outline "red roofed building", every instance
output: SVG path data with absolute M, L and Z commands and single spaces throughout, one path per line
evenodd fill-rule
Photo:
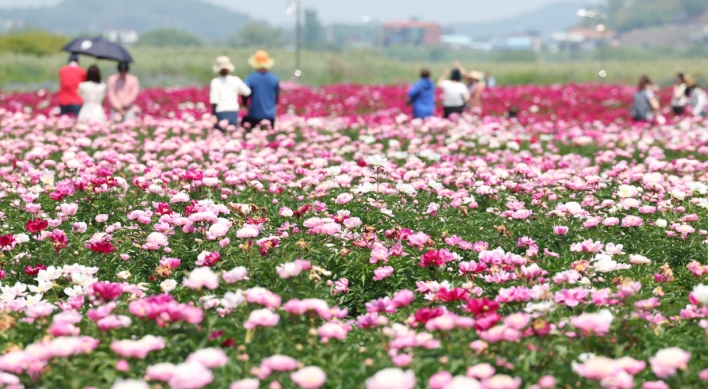
M 388 22 L 383 25 L 384 37 L 384 45 L 394 45 L 398 44 L 405 45 L 433 45 L 440 44 L 443 31 L 442 27 L 436 23 L 416 21 L 396 21 L 392 22 Z

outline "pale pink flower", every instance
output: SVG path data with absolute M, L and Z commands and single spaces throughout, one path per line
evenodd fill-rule
M 334 286 L 332 294 L 336 295 L 340 293 L 346 293 L 350 290 L 349 289 L 348 287 L 349 283 L 348 279 L 344 278 L 340 278 L 340 279 L 334 282 Z
M 219 278 L 217 274 L 212 271 L 209 267 L 198 267 L 191 272 L 188 277 L 183 280 L 183 285 L 189 288 L 194 289 L 198 289 L 205 288 L 213 290 L 217 288 L 219 284 Z
M 569 227 L 565 226 L 555 226 L 554 225 L 553 230 L 556 235 L 562 236 L 567 234 L 569 230 Z
M 519 389 L 522 383 L 522 379 L 518 377 L 513 378 L 507 375 L 496 375 L 482 382 L 482 389 Z
M 623 227 L 627 228 L 628 227 L 637 227 L 642 226 L 643 222 L 642 218 L 636 216 L 630 215 L 628 215 L 623 218 L 621 223 Z
M 147 367 L 145 375 L 145 379 L 153 381 L 158 381 L 167 382 L 172 377 L 176 370 L 176 366 L 171 363 L 160 363 Z
M 191 353 L 188 357 L 186 361 L 188 363 L 194 362 L 199 363 L 204 366 L 210 369 L 214 369 L 220 367 L 224 365 L 228 362 L 228 358 L 224 352 L 220 349 L 214 348 L 204 348 Z
M 71 216 L 75 215 L 78 209 L 78 205 L 73 203 L 64 203 L 60 205 L 60 209 L 62 213 L 66 216 Z
M 429 236 L 426 234 L 422 232 L 418 232 L 418 233 L 410 235 L 409 235 L 407 239 L 410 244 L 415 247 L 422 248 L 429 240 Z
M 279 321 L 280 317 L 278 314 L 274 313 L 268 309 L 259 309 L 251 312 L 247 320 L 244 324 L 244 328 L 251 330 L 257 327 L 272 327 L 276 326 Z
M 212 372 L 201 364 L 196 362 L 190 363 L 189 362 L 177 365 L 173 374 L 168 381 L 168 385 L 173 389 L 197 389 L 205 387 L 213 382 L 213 376 Z
M 642 384 L 642 385 L 641 389 L 670 389 L 669 385 L 667 384 L 663 381 L 647 381 Z
M 615 361 L 606 357 L 598 356 L 590 359 L 580 364 L 574 364 L 573 369 L 577 374 L 585 378 L 598 381 L 616 374 L 621 369 L 615 362 Z
M 159 232 L 154 232 L 149 234 L 146 240 L 146 244 L 143 245 L 143 248 L 149 250 L 158 250 L 159 248 L 167 246 L 169 242 L 167 237 L 163 234 Z
M 258 379 L 252 378 L 247 378 L 249 379 L 245 379 L 234 382 L 230 385 L 229 389 L 259 389 L 260 387 L 260 382 Z
M 291 373 L 290 376 L 293 382 L 303 389 L 317 389 L 323 386 L 327 378 L 326 373 L 320 368 L 316 366 L 307 366 L 309 367 L 304 367 L 295 372 Z
M 437 373 L 430 377 L 429 381 L 429 385 L 430 389 L 443 389 L 451 382 L 453 378 L 452 374 L 446 371 L 442 371 Z
M 404 372 L 403 370 L 396 368 L 388 368 L 379 371 L 372 377 L 367 379 L 365 384 L 367 389 L 414 389 L 416 384 L 416 379 L 413 371 L 409 370 Z
M 258 236 L 259 234 L 259 230 L 257 226 L 249 224 L 244 224 L 241 229 L 240 229 L 236 232 L 236 236 L 241 239 L 248 238 L 253 238 Z
M 248 272 L 246 268 L 242 266 L 239 266 L 231 270 L 223 273 L 222 272 L 222 277 L 227 283 L 232 284 L 243 280 L 247 280 L 248 278 L 247 276 Z
M 494 375 L 496 371 L 492 365 L 488 363 L 481 363 L 476 365 L 472 366 L 467 369 L 466 376 L 469 377 L 483 380 L 488 378 Z
M 348 203 L 353 199 L 353 195 L 349 193 L 341 193 L 343 194 L 338 195 L 335 201 L 336 204 L 343 205 Z
M 663 349 L 657 352 L 657 354 L 649 360 L 652 370 L 657 377 L 662 378 L 666 378 L 675 375 L 678 369 L 683 370 L 687 368 L 688 363 L 691 358 L 691 354 L 677 347 L 672 347 Z
M 356 217 L 353 217 L 346 219 L 343 223 L 347 229 L 353 229 L 358 227 L 361 226 L 362 222 L 360 218 Z
M 99 214 L 95 217 L 95 221 L 101 223 L 106 222 L 108 219 L 108 215 L 106 214 Z
M 556 387 L 557 381 L 555 377 L 553 376 L 548 375 L 544 376 L 539 379 L 538 386 L 542 389 L 552 389 Z
M 390 266 L 384 266 L 386 267 L 381 267 L 375 270 L 374 273 L 375 274 L 373 278 L 375 281 L 379 281 L 384 279 L 388 277 L 393 274 L 394 270 L 394 268 Z

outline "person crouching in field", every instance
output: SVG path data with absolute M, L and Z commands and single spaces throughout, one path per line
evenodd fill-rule
M 705 111 L 708 105 L 708 96 L 706 92 L 697 85 L 693 77 L 689 75 L 685 75 L 685 82 L 686 86 L 685 95 L 689 100 L 689 103 L 692 109 L 692 114 L 696 117 L 704 117 L 708 116 L 708 112 Z
M 118 73 L 111 76 L 107 79 L 108 95 L 108 99 L 112 108 L 111 113 L 111 117 L 116 117 L 118 121 L 130 121 L 134 120 L 137 114 L 137 108 L 135 104 L 140 88 L 138 78 L 132 75 L 128 74 L 130 65 L 126 62 L 120 62 L 117 67 Z
M 78 93 L 78 88 L 80 84 L 86 80 L 86 71 L 78 65 L 78 54 L 72 53 L 69 58 L 68 64 L 61 68 L 59 72 L 60 89 L 59 94 L 60 115 L 72 115 L 77 118 L 83 102 Z
M 278 77 L 268 70 L 275 64 L 266 51 L 260 50 L 248 59 L 248 64 L 256 70 L 245 78 L 245 84 L 250 88 L 251 92 L 250 96 L 243 96 L 243 104 L 248 107 L 247 115 L 243 119 L 243 126 L 248 130 L 260 125 L 264 121 L 268 121 L 273 128 L 275 124 L 276 108 L 278 101 L 280 89 Z
M 631 111 L 631 116 L 636 121 L 649 122 L 659 121 L 664 118 L 660 116 L 660 106 L 653 90 L 653 84 L 647 76 L 642 76 L 639 81 L 638 90 L 634 96 Z
M 215 129 L 224 132 L 227 125 L 238 126 L 239 96 L 251 96 L 251 89 L 238 77 L 229 74 L 236 69 L 227 56 L 219 56 L 213 68 L 214 72 L 220 75 L 211 81 L 210 88 L 210 101 L 212 108 L 212 120 Z
M 426 69 L 423 69 L 420 74 L 420 80 L 412 86 L 408 93 L 408 103 L 413 107 L 413 117 L 423 119 L 433 116 L 435 107 L 435 85 L 430 79 L 430 71 Z

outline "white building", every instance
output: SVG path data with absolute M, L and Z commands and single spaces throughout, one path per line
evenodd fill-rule
M 139 39 L 139 35 L 136 31 L 132 30 L 105 30 L 102 35 L 106 39 L 112 42 L 118 43 L 126 45 L 131 45 L 136 43 Z

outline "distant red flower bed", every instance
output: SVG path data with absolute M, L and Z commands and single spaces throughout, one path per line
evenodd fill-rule
M 567 85 L 537 86 L 530 85 L 502 87 L 486 90 L 484 98 L 484 114 L 496 116 L 505 114 L 512 105 L 519 108 L 521 122 L 526 124 L 546 120 L 579 122 L 584 123 L 597 121 L 608 123 L 629 119 L 628 111 L 635 87 L 623 85 L 569 84 Z M 410 110 L 406 105 L 407 85 L 388 85 L 370 86 L 351 84 L 338 84 L 320 87 L 301 86 L 290 83 L 283 83 L 279 107 L 280 113 L 291 113 L 307 118 L 336 116 L 354 119 L 363 115 L 376 122 L 390 120 L 403 113 L 408 114 Z M 208 112 L 208 87 L 187 87 L 183 88 L 155 88 L 142 91 L 137 102 L 143 113 L 154 117 L 197 118 Z M 42 91 L 21 93 L 0 93 L 0 108 L 13 112 L 31 112 L 35 114 L 52 115 L 57 113 L 58 108 L 57 94 Z M 668 102 L 668 92 L 660 94 Z

